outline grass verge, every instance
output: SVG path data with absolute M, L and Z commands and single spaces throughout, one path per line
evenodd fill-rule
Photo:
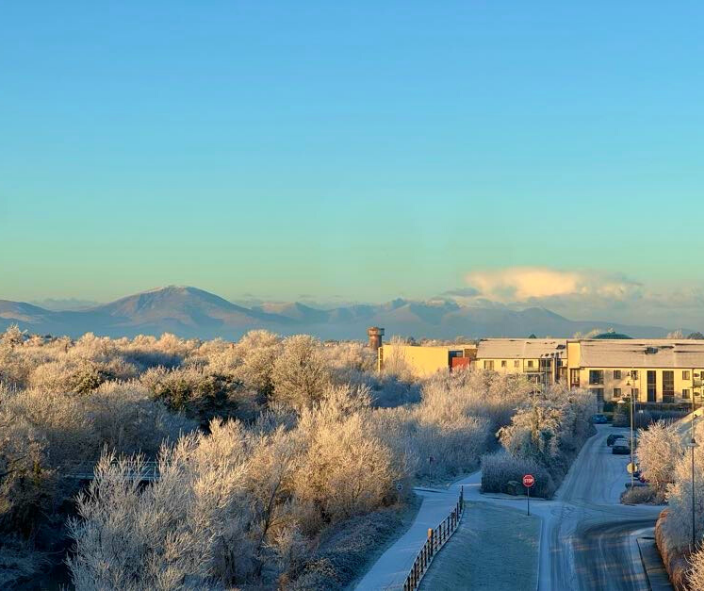
M 475 591 L 535 591 L 537 574 L 541 520 L 535 516 L 528 516 L 514 509 L 497 507 L 482 503 L 467 503 L 463 519 L 457 531 L 435 559 L 423 580 L 420 589 L 424 591 L 455 591 L 459 589 L 471 589 Z

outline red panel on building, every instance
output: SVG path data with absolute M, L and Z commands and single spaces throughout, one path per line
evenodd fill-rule
M 451 357 L 451 372 L 459 369 L 466 369 L 470 367 L 470 357 Z

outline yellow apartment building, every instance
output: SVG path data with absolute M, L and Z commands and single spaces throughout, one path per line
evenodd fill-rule
M 449 371 L 453 368 L 469 367 L 477 349 L 474 345 L 430 346 L 403 345 L 393 344 L 384 344 L 378 348 L 378 370 L 381 371 L 386 368 L 392 367 L 397 363 L 403 364 L 416 377 L 421 378 L 428 377 L 440 371 Z
M 547 339 L 501 339 L 481 339 L 477 344 L 438 346 L 425 346 L 386 344 L 378 348 L 378 369 L 391 368 L 397 362 L 402 363 L 415 377 L 424 378 L 439 372 L 460 369 L 488 370 L 506 374 L 521 374 L 538 384 L 562 383 L 571 388 L 585 388 L 591 390 L 598 401 L 615 401 L 629 395 L 644 403 L 702 403 L 705 373 L 703 369 L 703 341 L 683 339 L 595 339 L 591 340 Z
M 536 383 L 551 384 L 565 379 L 566 339 L 528 339 L 499 338 L 495 339 L 482 339 L 478 342 L 476 357 L 473 364 L 476 369 L 494 371 L 504 374 L 523 374 Z
M 619 340 L 598 339 L 594 340 L 570 340 L 567 344 L 567 366 L 570 388 L 580 387 L 590 389 L 599 401 L 614 401 L 631 394 L 640 402 L 659 403 L 688 403 L 694 400 L 701 404 L 703 392 L 703 340 L 679 340 L 655 339 L 651 340 L 631 339 Z

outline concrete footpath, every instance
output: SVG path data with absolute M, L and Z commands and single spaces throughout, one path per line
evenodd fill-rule
M 654 535 L 654 528 L 640 532 L 636 539 L 644 569 L 646 573 L 651 591 L 672 591 L 673 587 L 670 581 L 666 570 L 656 545 Z
M 446 489 L 436 489 L 420 487 L 415 488 L 414 492 L 422 498 L 422 503 L 414 521 L 404 535 L 388 548 L 354 588 L 360 591 L 373 591 L 397 589 L 401 588 L 407 575 L 412 567 L 415 559 L 427 538 L 428 529 L 437 527 L 450 513 L 456 505 L 461 486 L 479 488 L 481 473 L 477 471 L 461 480 L 455 482 Z

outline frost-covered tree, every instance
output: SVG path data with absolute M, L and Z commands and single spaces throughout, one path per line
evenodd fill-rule
M 512 418 L 511 424 L 500 429 L 498 435 L 500 441 L 509 454 L 517 458 L 524 458 L 537 462 L 548 469 L 554 477 L 562 477 L 567 468 L 568 462 L 582 445 L 591 431 L 590 417 L 595 411 L 595 399 L 587 391 L 577 390 L 567 391 L 561 388 L 551 388 L 545 392 L 529 398 L 527 402 L 518 409 Z
M 274 389 L 274 397 L 279 401 L 299 410 L 310 407 L 320 399 L 332 379 L 322 351 L 322 344 L 316 339 L 308 335 L 295 335 L 284 340 L 282 354 L 275 360 L 272 377 Z
M 240 363 L 234 371 L 234 375 L 243 382 L 246 387 L 254 390 L 266 397 L 271 396 L 274 390 L 273 376 L 275 363 L 282 350 L 281 340 L 278 335 L 264 330 L 249 331 L 238 343 L 235 348 L 236 352 L 240 359 Z
M 395 496 L 393 482 L 402 476 L 395 468 L 392 450 L 377 436 L 369 423 L 367 407 L 370 399 L 358 398 L 359 392 L 331 389 L 319 407 L 303 411 L 300 423 L 300 433 L 307 450 L 301 469 L 297 473 L 295 491 L 297 500 L 308 507 L 313 519 L 338 521 L 351 516 L 369 511 L 381 505 L 387 497 L 390 501 Z
M 674 481 L 676 463 L 683 454 L 684 450 L 683 443 L 675 428 L 660 421 L 651 425 L 648 430 L 640 431 L 639 444 L 636 451 L 639 465 L 644 476 L 656 493 L 660 501 L 663 499 L 668 485 Z
M 664 533 L 669 547 L 679 550 L 687 549 L 691 543 L 692 510 L 695 506 L 695 542 L 703 540 L 703 522 L 704 518 L 703 501 L 704 482 L 703 477 L 703 434 L 702 426 L 697 430 L 694 469 L 694 497 L 691 478 L 691 453 L 690 448 L 679 457 L 675 464 L 673 483 L 668 486 L 667 499 L 669 506 L 668 516 L 664 524 Z
M 704 554 L 702 545 L 698 550 L 690 555 L 689 560 L 690 567 L 687 573 L 687 580 L 689 587 L 692 591 L 699 591 L 705 589 Z
M 26 337 L 26 332 L 21 330 L 17 324 L 11 324 L 0 337 L 0 345 L 11 348 L 22 344 Z

